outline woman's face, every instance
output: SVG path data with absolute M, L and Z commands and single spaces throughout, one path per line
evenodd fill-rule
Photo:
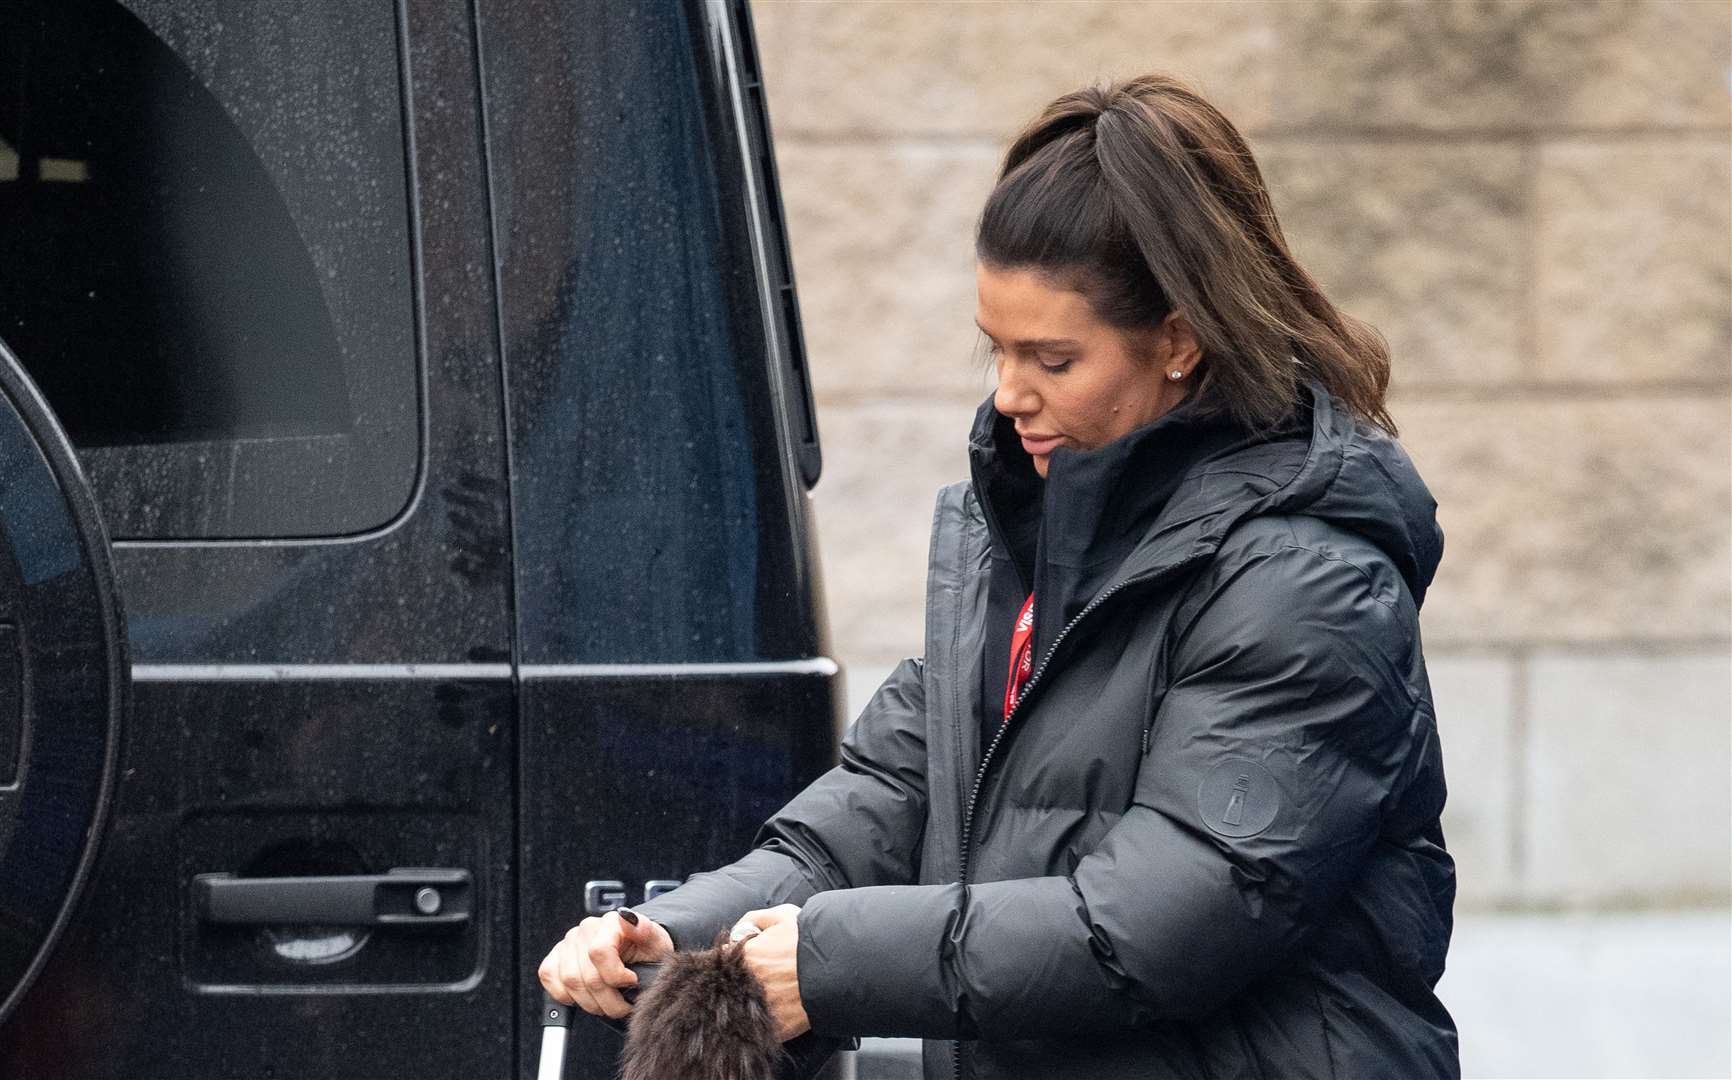
M 1059 287 L 1035 270 L 994 268 L 977 262 L 977 323 L 990 342 L 998 371 L 994 407 L 1012 421 L 1041 478 L 1047 475 L 1051 452 L 1060 445 L 1082 450 L 1096 449 L 1158 418 L 1184 400 L 1187 382 L 1200 354 L 1187 324 L 1176 311 L 1159 326 L 1135 339 L 1096 317 L 1083 294 Z M 1176 380 L 1169 377 L 1173 369 L 1185 376 Z

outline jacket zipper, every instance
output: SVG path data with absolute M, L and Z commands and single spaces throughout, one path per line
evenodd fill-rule
M 1072 630 L 1114 595 L 1131 585 L 1139 579 L 1126 579 L 1098 595 L 1061 630 L 1030 677 L 985 752 L 975 777 L 966 806 L 959 857 L 961 883 L 966 884 L 968 879 L 969 849 L 972 833 L 972 824 L 981 790 L 995 753 L 1011 729 L 1022 707 Z
M 1075 627 L 1116 593 L 1135 583 L 1138 579 L 1126 579 L 1098 595 L 1063 627 L 1026 683 L 986 750 L 976 774 L 966 806 L 959 857 L 959 882 L 965 885 L 968 879 L 969 849 L 976 806 L 986 775 L 997 749 L 1009 731 L 1021 708 L 1067 637 Z M 954 1076 L 962 1080 L 962 1048 L 960 1040 L 953 1040 Z

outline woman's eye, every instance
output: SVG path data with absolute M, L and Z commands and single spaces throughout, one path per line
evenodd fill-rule
M 1071 367 L 1072 359 L 1041 358 L 1040 362 L 1043 368 L 1050 373 L 1060 373 Z

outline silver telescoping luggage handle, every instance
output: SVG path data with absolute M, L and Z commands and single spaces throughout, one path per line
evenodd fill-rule
M 562 1080 L 564 1060 L 573 1007 L 555 1001 L 544 989 L 542 996 L 540 1022 L 542 1029 L 542 1038 L 536 1080 Z

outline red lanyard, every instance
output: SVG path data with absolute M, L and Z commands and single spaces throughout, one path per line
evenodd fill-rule
M 1006 694 L 1004 704 L 1004 721 L 1008 721 L 1020 695 L 1021 689 L 1032 673 L 1032 653 L 1031 642 L 1034 613 L 1032 592 L 1022 607 L 1013 626 Z

